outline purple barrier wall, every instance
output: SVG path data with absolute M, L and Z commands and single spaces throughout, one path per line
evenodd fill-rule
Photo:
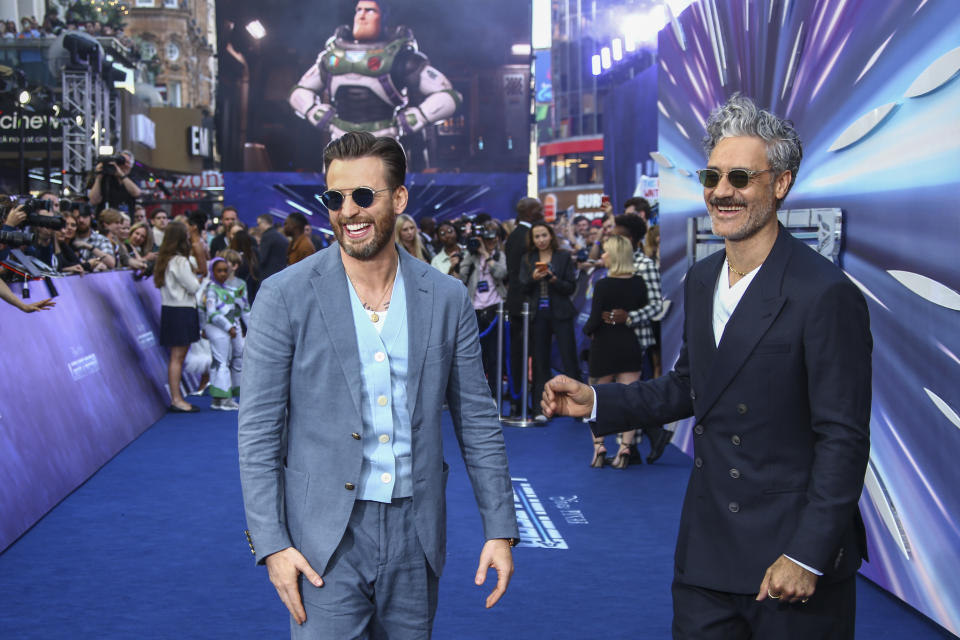
M 166 387 L 167 352 L 157 344 L 160 296 L 152 280 L 135 282 L 130 271 L 120 271 L 55 280 L 59 295 L 55 309 L 30 315 L 0 303 L 0 351 L 3 355 L 4 379 L 0 396 L 0 552 L 4 549 L 162 415 L 170 399 Z M 33 300 L 47 293 L 43 284 L 32 284 Z
M 693 172 L 706 164 L 700 145 L 707 114 L 736 90 L 756 99 L 760 105 L 793 120 L 804 144 L 804 159 L 784 209 L 841 208 L 845 235 L 839 264 L 867 296 L 874 344 L 870 463 L 860 507 L 867 526 L 870 559 L 861 572 L 953 632 L 960 633 L 960 584 L 955 571 L 960 553 L 960 465 L 960 387 L 957 383 L 960 366 L 960 278 L 956 259 L 960 222 L 955 205 L 960 157 L 960 81 L 957 44 L 960 40 L 960 14 L 953 0 L 889 2 L 695 2 L 659 34 L 659 150 L 673 165 L 660 170 L 663 294 L 682 307 L 682 281 L 687 268 L 686 227 L 689 217 L 704 214 L 703 192 Z M 683 311 L 679 306 L 663 324 L 663 359 L 665 369 L 674 363 L 680 346 Z M 674 443 L 690 449 L 690 421 L 678 424 Z

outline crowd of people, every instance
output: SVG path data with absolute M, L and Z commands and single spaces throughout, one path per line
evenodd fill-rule
M 659 231 L 652 208 L 645 199 L 637 197 L 626 200 L 623 213 L 616 216 L 608 202 L 602 216 L 592 220 L 583 215 L 546 222 L 540 200 L 525 197 L 517 205 L 516 220 L 499 221 L 486 214 L 438 222 L 428 216 L 417 221 L 405 213 L 396 217 L 395 242 L 411 255 L 464 282 L 476 311 L 485 373 L 492 393 L 496 395 L 497 334 L 492 329 L 499 303 L 503 302 L 510 321 L 510 353 L 502 356 L 509 361 L 509 411 L 517 417 L 523 413 L 520 383 L 528 369 L 522 361 L 523 303 L 528 303 L 532 390 L 529 398 L 539 398 L 552 370 L 551 355 L 556 344 L 562 373 L 579 380 L 586 361 L 590 380 L 627 382 L 660 374 L 659 339 L 659 318 L 663 310 L 659 270 Z M 575 323 L 578 313 L 571 296 L 599 270 L 607 275 L 594 288 L 590 318 L 583 330 L 591 340 L 589 349 L 578 351 Z M 596 438 L 592 466 L 622 468 L 640 461 L 634 430 L 622 433 L 617 454 L 609 458 L 602 439 Z M 661 427 L 643 427 L 650 442 L 649 463 L 658 459 L 672 434 Z M 534 422 L 543 424 L 547 422 L 536 401 L 526 407 Z

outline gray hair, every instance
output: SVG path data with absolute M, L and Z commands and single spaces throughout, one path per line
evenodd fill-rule
M 800 138 L 791 121 L 783 119 L 768 111 L 758 108 L 753 101 L 737 92 L 732 95 L 725 104 L 717 108 L 711 113 L 706 125 L 707 134 L 703 140 L 704 149 L 708 157 L 722 139 L 730 137 L 747 136 L 760 138 L 766 143 L 767 157 L 770 166 L 778 175 L 788 169 L 791 173 L 791 180 L 787 194 L 795 182 L 803 153 Z M 778 209 L 783 199 L 778 199 L 776 205 Z

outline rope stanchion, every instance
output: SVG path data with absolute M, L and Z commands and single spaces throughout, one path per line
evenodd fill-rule
M 496 394 L 496 400 L 498 411 L 498 418 L 503 419 L 503 368 L 504 324 L 504 304 L 502 300 L 498 304 L 495 323 L 498 329 L 497 336 L 497 363 L 495 376 L 497 393 Z
M 544 426 L 533 420 L 528 419 L 527 406 L 528 408 L 529 382 L 528 377 L 526 374 L 526 369 L 529 358 L 529 334 L 530 310 L 528 302 L 524 302 L 522 311 L 523 327 L 523 347 L 522 351 L 524 367 L 524 374 L 522 378 L 521 389 L 521 416 L 519 419 L 515 418 L 501 418 L 501 423 L 508 426 L 519 427 L 523 428 L 535 426 Z

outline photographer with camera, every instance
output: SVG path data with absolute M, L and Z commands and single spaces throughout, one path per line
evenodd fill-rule
M 468 294 L 476 313 L 479 331 L 486 332 L 480 339 L 483 366 L 491 392 L 495 397 L 498 381 L 496 375 L 497 353 L 497 332 L 487 330 L 496 320 L 496 314 L 499 303 L 506 300 L 507 290 L 506 286 L 507 272 L 506 258 L 500 246 L 498 223 L 492 220 L 474 229 L 474 235 L 467 239 L 467 252 L 460 265 L 459 277 L 467 285 Z
M 129 175 L 134 165 L 134 155 L 129 151 L 125 150 L 115 155 L 98 157 L 93 173 L 88 181 L 88 198 L 91 205 L 95 206 L 97 214 L 105 208 L 111 208 L 118 209 L 125 205 L 127 211 L 133 211 L 135 207 L 135 199 L 141 196 L 141 190 Z
M 70 209 L 75 213 L 77 222 L 77 232 L 72 244 L 81 260 L 90 264 L 92 271 L 101 271 L 115 268 L 117 263 L 113 255 L 113 246 L 108 238 L 93 230 L 93 224 L 92 220 L 93 214 L 92 207 L 85 202 L 73 201 Z

